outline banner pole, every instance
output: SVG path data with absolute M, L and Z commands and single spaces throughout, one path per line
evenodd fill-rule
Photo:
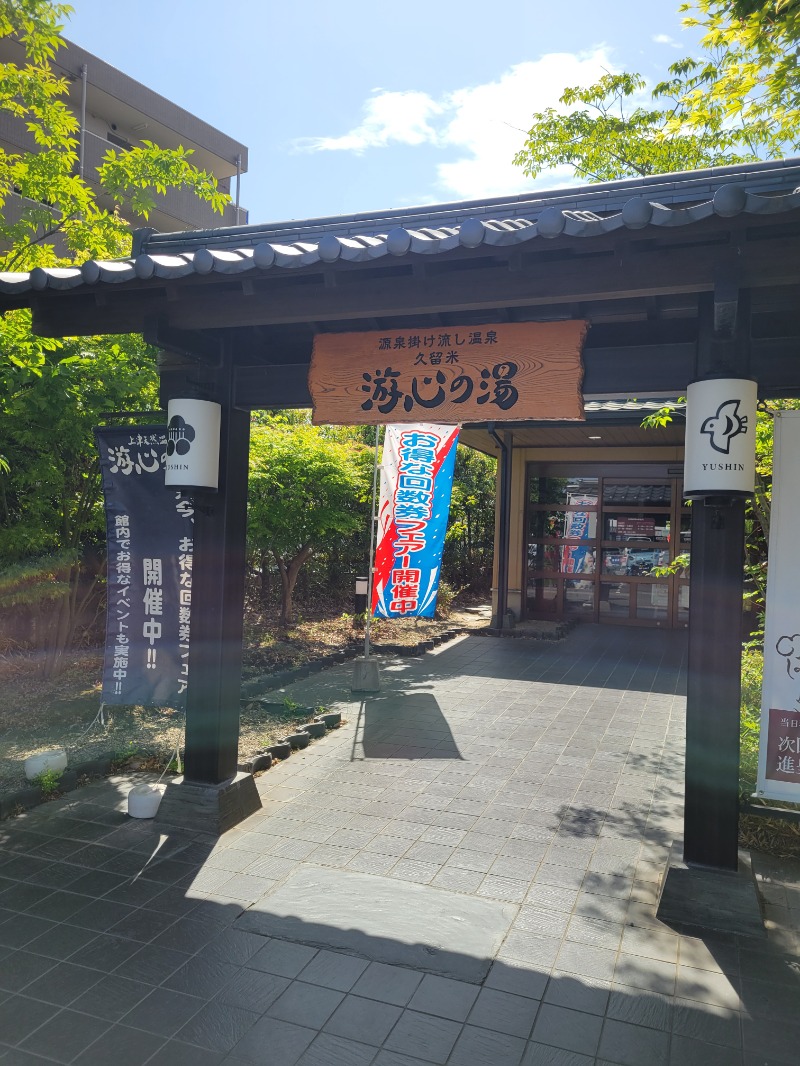
M 375 527 L 377 519 L 376 510 L 376 503 L 379 443 L 379 426 L 375 425 L 375 434 L 373 476 L 371 509 L 368 581 L 367 604 L 367 610 L 365 624 L 365 645 L 364 656 L 365 660 L 369 658 L 370 648 L 370 634 L 372 611 L 372 599 L 374 579 L 374 553 Z

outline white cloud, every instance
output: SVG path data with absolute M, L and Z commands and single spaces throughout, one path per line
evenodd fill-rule
M 667 34 L 657 34 L 652 36 L 652 41 L 657 44 L 666 44 L 674 47 L 678 47 L 678 43 L 674 38 Z
M 395 142 L 412 146 L 436 142 L 437 132 L 428 120 L 441 113 L 442 108 L 426 93 L 411 90 L 393 92 L 376 89 L 364 105 L 364 118 L 361 124 L 342 136 L 307 138 L 296 141 L 294 146 L 299 150 L 322 151 L 350 151 L 360 155 L 368 148 L 381 148 Z
M 442 142 L 456 149 L 458 158 L 438 165 L 438 178 L 441 189 L 459 197 L 475 197 L 492 196 L 531 188 L 531 181 L 512 162 L 513 156 L 522 147 L 533 113 L 552 107 L 563 111 L 557 100 L 566 86 L 590 85 L 612 67 L 609 57 L 602 48 L 588 54 L 550 53 L 533 62 L 526 62 L 514 66 L 495 82 L 457 90 L 447 98 L 448 123 L 442 134 Z M 559 176 L 566 181 L 567 171 L 561 175 L 549 174 L 546 184 L 552 186 Z
M 436 166 L 436 194 L 457 198 L 493 196 L 532 188 L 533 184 L 511 160 L 521 147 L 533 113 L 549 107 L 559 108 L 558 98 L 566 86 L 589 85 L 613 67 L 605 48 L 599 47 L 589 53 L 548 53 L 539 59 L 514 65 L 493 82 L 455 89 L 437 99 L 424 92 L 375 90 L 365 103 L 363 121 L 344 135 L 304 138 L 294 143 L 296 151 L 346 151 L 361 155 L 368 149 L 384 148 L 392 145 L 435 146 L 450 157 Z M 548 174 L 545 185 L 566 184 L 569 174 L 565 172 Z

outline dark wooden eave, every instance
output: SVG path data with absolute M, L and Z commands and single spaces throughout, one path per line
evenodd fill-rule
M 800 161 L 791 160 L 569 190 L 497 204 L 441 205 L 367 220 L 365 216 L 188 234 L 143 235 L 134 260 L 0 278 L 0 309 L 31 306 L 35 331 L 46 336 L 141 332 L 167 352 L 210 368 L 230 359 L 237 367 L 236 404 L 247 408 L 309 403 L 305 378 L 316 333 L 580 318 L 591 323 L 585 354 L 584 393 L 589 396 L 676 395 L 699 373 L 713 373 L 715 363 L 730 365 L 733 344 L 740 373 L 756 376 L 765 397 L 800 393 L 800 196 Z M 492 220 L 493 207 L 508 213 L 507 221 Z

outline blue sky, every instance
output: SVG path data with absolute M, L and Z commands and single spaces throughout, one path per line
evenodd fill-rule
M 71 0 L 75 12 L 64 30 L 68 38 L 249 146 L 249 172 L 242 180 L 242 205 L 250 209 L 250 222 L 304 218 L 495 195 L 565 184 L 567 172 L 530 181 L 510 162 L 534 111 L 555 103 L 563 86 L 588 83 L 605 70 L 637 70 L 654 83 L 665 75 L 667 64 L 693 51 L 698 35 L 682 28 L 677 0 L 572 0 L 562 5 L 536 0 L 407 0 L 390 4 L 364 0 L 308 1 L 262 0 Z

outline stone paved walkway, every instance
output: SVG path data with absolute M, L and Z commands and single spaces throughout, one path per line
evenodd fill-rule
M 101 1066 L 253 1066 L 587 1066 L 591 1064 L 747 1066 L 796 1063 L 800 1057 L 800 958 L 767 937 L 696 938 L 678 935 L 655 917 L 659 887 L 681 820 L 685 635 L 584 625 L 558 643 L 468 637 L 417 660 L 384 662 L 382 694 L 360 702 L 349 696 L 350 665 L 292 686 L 297 702 L 337 704 L 349 723 L 258 779 L 265 808 L 219 840 L 126 819 L 124 778 L 103 781 L 0 827 L 0 1066 L 51 1062 Z M 796 889 L 782 888 L 772 910 L 800 908 Z

